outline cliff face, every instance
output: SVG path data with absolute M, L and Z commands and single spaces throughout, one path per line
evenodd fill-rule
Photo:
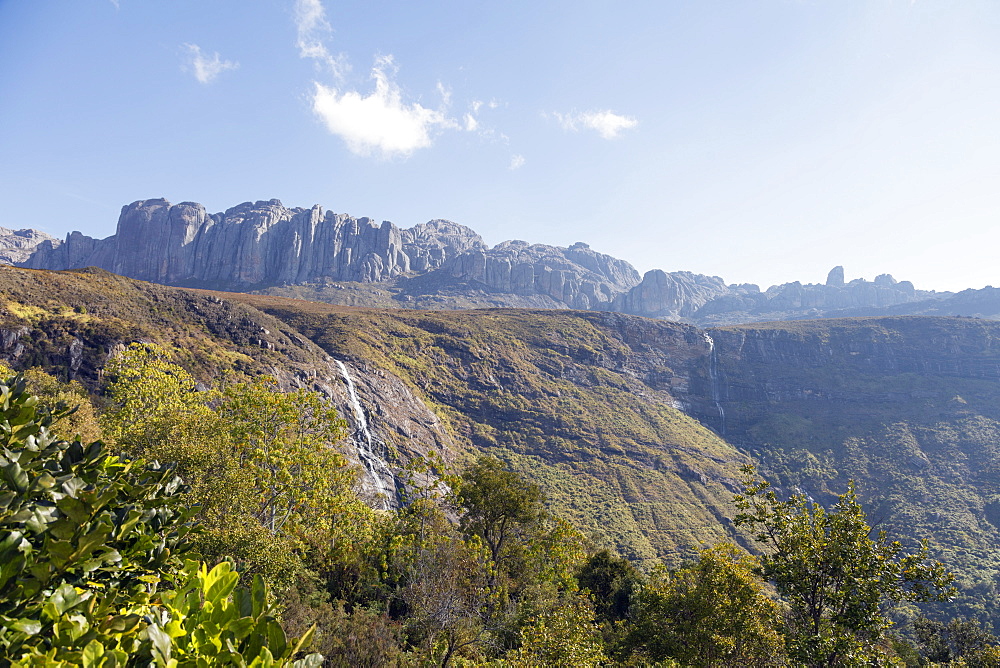
M 224 288 L 242 290 L 326 280 L 347 282 L 378 283 L 440 271 L 442 276 L 476 284 L 487 290 L 524 297 L 538 296 L 553 299 L 557 305 L 586 309 L 610 303 L 615 296 L 639 283 L 638 273 L 626 262 L 593 251 L 584 243 L 566 249 L 511 241 L 491 249 L 469 228 L 439 219 L 404 230 L 390 223 L 326 212 L 317 205 L 311 209 L 286 208 L 277 200 L 242 204 L 221 214 L 208 214 L 200 204 L 187 202 L 175 205 L 160 199 L 139 201 L 122 208 L 116 235 L 99 241 L 74 232 L 64 243 L 44 241 L 22 267 L 60 270 L 94 265 L 118 274 L 162 284 Z
M 640 284 L 625 294 L 619 295 L 610 306 L 612 310 L 651 317 L 690 321 L 705 305 L 720 297 L 730 294 L 730 290 L 721 278 L 694 274 L 690 272 L 665 272 L 661 270 L 652 270 L 645 274 Z
M 996 557 L 1000 541 L 1000 397 L 1000 323 L 972 318 L 893 317 L 800 321 L 710 329 L 707 333 L 714 343 L 712 354 L 691 378 L 690 409 L 702 421 L 754 456 L 780 495 L 799 490 L 828 508 L 854 479 L 870 518 L 909 546 L 928 538 L 933 555 L 958 574 L 963 587 L 951 609 L 1000 622 L 995 602 L 1000 596 L 1000 562 Z
M 67 269 L 94 266 L 130 277 L 163 284 L 243 291 L 263 291 L 351 305 L 437 309 L 493 306 L 611 311 L 709 325 L 720 325 L 752 321 L 820 317 L 850 309 L 875 311 L 941 296 L 918 291 L 909 283 L 884 274 L 871 282 L 858 279 L 845 283 L 843 268 L 834 268 L 825 285 L 782 284 L 763 292 L 755 285 L 727 285 L 721 278 L 680 271 L 649 270 L 642 278 L 629 263 L 597 252 L 582 242 L 565 248 L 510 240 L 490 248 L 474 230 L 440 219 L 402 230 L 391 223 L 328 212 L 316 205 L 310 209 L 284 207 L 279 200 L 248 202 L 213 215 L 199 204 L 188 202 L 173 205 L 162 199 L 136 201 L 122 209 L 115 235 L 100 241 L 73 231 L 63 243 L 24 230 L 0 235 L 0 260 L 5 245 L 18 250 L 7 261 L 35 269 Z M 380 288 L 344 288 L 344 283 Z
M 199 203 L 172 204 L 162 199 L 135 202 L 123 208 L 115 236 L 99 241 L 73 233 L 64 244 L 43 244 L 24 266 L 36 268 L 62 269 L 97 266 L 125 276 L 170 285 L 195 285 L 246 288 L 327 278 L 339 281 L 379 282 L 411 271 L 411 261 L 424 270 L 435 269 L 451 256 L 483 245 L 481 239 L 469 229 L 440 220 L 403 232 L 387 221 L 378 225 L 370 219 L 325 212 L 320 207 L 287 209 L 277 200 L 242 204 L 221 214 L 209 215 Z
M 714 359 L 705 364 L 694 379 L 693 412 L 707 424 L 738 442 L 753 443 L 758 440 L 760 423 L 781 412 L 862 418 L 883 421 L 921 414 L 921 410 L 937 411 L 957 394 L 971 400 L 979 395 L 994 396 L 1000 379 L 1000 323 L 968 318 L 892 318 L 836 319 L 740 326 L 706 330 L 714 345 Z M 981 408 L 989 410 L 989 400 Z M 726 419 L 722 425 L 720 408 Z
M 488 250 L 482 249 L 460 255 L 445 268 L 452 276 L 462 280 L 479 282 L 491 290 L 518 295 L 545 295 L 573 309 L 588 310 L 609 304 L 617 295 L 639 282 L 638 273 L 630 264 L 607 255 L 594 252 L 586 244 L 578 243 L 567 249 L 542 245 L 532 245 L 522 241 L 508 241 Z

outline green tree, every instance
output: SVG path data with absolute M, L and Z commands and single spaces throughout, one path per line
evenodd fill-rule
M 478 649 L 486 632 L 487 610 L 495 603 L 496 593 L 488 584 L 488 560 L 484 546 L 477 538 L 466 542 L 432 498 L 419 498 L 399 512 L 396 530 L 391 538 L 389 557 L 391 572 L 390 577 L 395 585 L 394 597 L 401 610 L 411 643 L 417 646 L 426 662 L 447 667 L 457 656 L 480 657 Z
M 42 409 L 56 412 L 59 417 L 51 426 L 52 431 L 67 436 L 77 436 L 82 442 L 90 443 L 103 437 L 94 406 L 87 391 L 79 381 L 63 383 L 39 367 L 34 367 L 23 372 L 28 391 L 39 400 L 38 406 Z M 14 371 L 0 364 L 0 378 L 8 378 L 15 375 Z M 66 407 L 68 411 L 63 411 L 58 407 Z
M 926 542 L 914 554 L 905 553 L 902 545 L 880 531 L 874 538 L 852 482 L 830 512 L 799 494 L 780 501 L 767 482 L 757 480 L 752 465 L 745 468 L 745 491 L 734 498 L 740 512 L 735 523 L 749 527 L 766 551 L 761 558 L 763 572 L 789 604 L 792 617 L 786 640 L 791 658 L 810 666 L 864 665 L 875 656 L 890 622 L 883 613 L 882 605 L 903 600 L 943 600 L 953 594 L 953 577 L 940 562 L 930 561 Z
M 703 551 L 696 562 L 672 572 L 662 568 L 656 569 L 637 595 L 631 616 L 634 625 L 624 644 L 629 649 L 637 649 L 651 661 L 660 661 L 671 658 L 689 666 L 779 666 L 785 664 L 783 640 L 780 632 L 782 617 L 778 604 L 766 595 L 763 582 L 757 574 L 758 560 L 731 544 L 725 543 Z
M 587 597 L 574 593 L 566 593 L 554 603 L 530 617 L 521 629 L 521 646 L 506 655 L 501 665 L 522 668 L 529 668 L 537 666 L 555 666 L 569 668 L 596 667 L 607 663 L 601 639 L 600 631 L 594 620 L 594 608 Z
M 250 382 L 230 384 L 223 389 L 217 411 L 218 419 L 230 438 L 237 466 L 251 471 L 255 502 L 251 512 L 258 522 L 272 535 L 282 532 L 297 533 L 307 529 L 313 531 L 326 520 L 336 497 L 351 489 L 356 478 L 344 457 L 332 446 L 346 434 L 346 423 L 331 405 L 316 393 L 301 389 L 291 392 L 281 392 L 273 378 L 263 377 Z
M 281 589 L 303 580 L 302 568 L 331 569 L 352 550 L 351 533 L 371 534 L 374 513 L 353 493 L 357 475 L 334 445 L 345 434 L 345 423 L 319 394 L 304 389 L 283 393 L 273 379 L 264 377 L 225 385 L 220 391 L 202 388 L 186 370 L 170 361 L 168 351 L 156 345 L 134 344 L 109 361 L 105 371 L 110 406 L 101 417 L 105 432 L 123 455 L 173 461 L 191 487 L 190 502 L 199 508 L 198 518 L 205 529 L 198 539 L 198 550 L 209 560 L 233 558 L 244 575 L 263 574 L 270 584 Z
M 465 535 L 479 537 L 488 549 L 494 572 L 491 578 L 492 586 L 503 586 L 505 579 L 515 579 L 525 558 L 524 547 L 531 532 L 544 515 L 543 496 L 538 486 L 525 481 L 515 473 L 506 469 L 500 460 L 482 455 L 477 461 L 462 472 L 457 495 L 461 513 L 460 524 Z
M 185 509 L 183 483 L 170 468 L 154 463 L 145 465 L 106 454 L 101 443 L 62 442 L 48 430 L 57 416 L 38 411 L 38 400 L 26 391 L 23 377 L 0 384 L 0 651 L 14 666 L 202 666 L 210 658 L 213 665 L 287 665 L 309 639 L 289 644 L 268 607 L 263 581 L 258 578 L 250 591 L 233 591 L 238 577 L 225 563 L 213 569 L 182 559 L 189 547 L 190 511 Z M 316 655 L 294 662 L 295 666 L 317 666 L 322 658 Z
M 968 666 L 975 668 L 1000 665 L 1000 650 L 996 636 L 986 630 L 975 621 L 962 618 L 952 620 L 946 624 L 942 622 L 922 617 L 914 620 L 914 630 L 922 655 L 929 661 L 934 662 L 947 663 L 961 659 Z
M 578 583 L 580 588 L 589 592 L 594 599 L 596 616 L 599 622 L 612 623 L 625 620 L 629 612 L 634 594 L 642 583 L 642 576 L 628 560 L 614 556 L 607 550 L 602 550 L 590 556 L 580 568 L 577 574 Z
M 109 407 L 100 417 L 104 435 L 119 451 L 132 457 L 144 457 L 176 462 L 193 473 L 214 457 L 212 444 L 218 439 L 217 423 L 209 406 L 216 394 L 200 390 L 196 380 L 183 368 L 169 361 L 169 351 L 157 345 L 133 343 L 125 350 L 109 359 L 104 370 Z

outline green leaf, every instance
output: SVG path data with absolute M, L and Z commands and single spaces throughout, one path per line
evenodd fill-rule
M 68 610 L 80 604 L 83 600 L 74 587 L 68 584 L 62 584 L 56 590 L 53 595 L 49 597 L 48 601 L 60 616 Z
M 255 574 L 253 578 L 251 587 L 252 617 L 255 619 L 259 618 L 266 608 L 267 602 L 266 586 L 263 577 L 259 574 Z
M 227 562 L 221 562 L 207 574 L 205 581 L 205 596 L 207 601 L 220 602 L 227 598 L 231 593 L 239 578 L 238 574 L 231 571 L 231 565 Z
M 295 661 L 291 664 L 292 668 L 318 668 L 322 665 L 324 658 L 321 654 L 314 653 Z
M 101 526 L 80 539 L 76 549 L 72 556 L 74 560 L 85 559 L 97 548 L 105 543 L 109 533 L 109 528 L 105 526 Z
M 160 665 L 167 665 L 171 658 L 172 643 L 170 637 L 160 627 L 155 624 L 150 624 L 146 629 L 147 635 L 153 645 L 154 659 Z
M 0 493 L 0 508 L 5 508 L 9 507 L 18 496 L 16 492 L 10 491 L 7 491 Z
M 106 620 L 101 624 L 100 628 L 102 632 L 118 634 L 127 634 L 132 633 L 138 629 L 142 622 L 142 616 L 135 614 L 129 614 L 125 615 L 120 615 L 112 617 Z
M 85 481 L 78 477 L 75 476 L 68 479 L 61 484 L 62 491 L 71 497 L 77 497 L 80 491 L 85 489 L 87 485 Z
M 72 496 L 65 496 L 56 503 L 57 508 L 67 517 L 73 521 L 81 524 L 90 520 L 91 516 L 91 508 L 84 502 Z
M 259 653 L 249 665 L 249 668 L 271 668 L 274 664 L 273 656 L 267 647 L 262 647 Z
M 46 542 L 46 549 L 52 562 L 56 567 L 61 569 L 66 567 L 73 553 L 74 549 L 73 545 L 68 540 L 50 540 Z
M 316 626 L 314 623 L 302 636 L 298 638 L 289 656 L 294 656 L 310 645 L 316 630 Z M 310 655 L 313 656 L 320 656 L 318 655 Z M 322 657 L 319 658 L 322 662 Z
M 42 626 L 40 621 L 33 619 L 20 619 L 11 624 L 11 628 L 29 636 L 35 635 L 41 632 Z
M 103 645 L 96 639 L 92 639 L 85 647 L 81 655 L 82 664 L 83 668 L 87 668 L 100 666 L 102 662 L 101 660 L 105 653 Z
M 267 646 L 276 656 L 280 657 L 284 656 L 287 649 L 287 641 L 283 630 L 280 624 L 275 620 L 268 620 L 266 628 L 267 636 Z
M 55 486 L 56 481 L 49 472 L 44 472 L 34 480 L 34 487 L 37 489 L 48 490 Z
M 21 466 L 16 461 L 0 468 L 3 474 L 3 478 L 18 492 L 27 492 L 29 485 L 29 478 L 26 472 L 22 470 Z

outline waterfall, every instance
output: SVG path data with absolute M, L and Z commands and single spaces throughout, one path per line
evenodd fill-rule
M 709 365 L 710 387 L 711 397 L 719 415 L 720 427 L 719 433 L 724 436 L 726 433 L 726 421 L 725 412 L 721 402 L 721 393 L 718 369 L 718 357 L 713 338 L 706 332 L 702 332 L 709 349 L 710 358 Z
M 352 438 L 360 460 L 373 484 L 376 491 L 383 500 L 383 509 L 390 509 L 390 499 L 395 498 L 395 492 L 388 487 L 383 476 L 394 477 L 388 464 L 382 456 L 375 452 L 374 444 L 375 440 L 372 434 L 363 408 L 358 398 L 354 383 L 346 366 L 341 360 L 335 360 L 347 385 L 348 394 L 357 427 Z

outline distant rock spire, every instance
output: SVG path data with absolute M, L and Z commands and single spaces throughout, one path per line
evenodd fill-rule
M 845 287 L 845 277 L 844 268 L 841 266 L 837 266 L 831 269 L 826 280 L 826 285 L 833 287 Z

